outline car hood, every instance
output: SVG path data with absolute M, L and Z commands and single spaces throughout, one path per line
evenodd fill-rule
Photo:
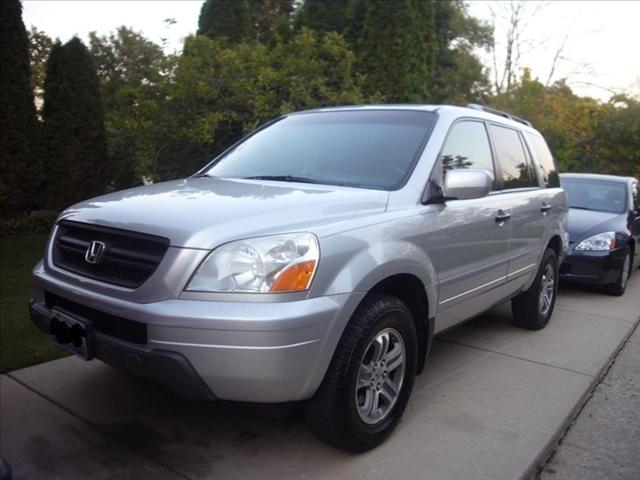
M 578 242 L 590 236 L 607 231 L 620 231 L 624 224 L 625 214 L 602 212 L 580 209 L 570 208 L 568 218 L 568 231 L 571 242 Z
M 379 213 L 385 210 L 389 192 L 374 190 L 324 185 L 276 182 L 261 182 L 253 180 L 209 178 L 205 177 L 166 182 L 130 189 L 101 196 L 75 205 L 64 211 L 60 218 L 162 236 L 169 238 L 173 246 L 208 249 L 230 240 L 265 234 L 289 231 L 311 231 L 324 225 L 333 225 L 367 213 Z

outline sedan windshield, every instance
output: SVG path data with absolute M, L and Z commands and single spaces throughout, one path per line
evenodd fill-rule
M 383 110 L 348 110 L 331 112 L 313 112 L 287 116 L 249 137 L 220 158 L 204 173 L 208 176 L 341 185 L 390 190 L 399 188 L 410 173 L 435 120 L 435 114 L 423 111 Z
M 574 179 L 561 178 L 561 182 L 563 187 L 567 193 L 570 207 L 581 209 L 614 213 L 624 213 L 626 206 L 626 199 L 627 195 L 626 184 L 619 182 L 611 182 L 598 180 Z

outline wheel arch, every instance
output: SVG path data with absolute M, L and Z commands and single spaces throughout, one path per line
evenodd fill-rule
M 550 248 L 555 251 L 556 256 L 559 260 L 562 258 L 563 250 L 563 243 L 559 234 L 554 234 L 550 239 L 547 244 L 545 249 Z
M 405 273 L 392 275 L 380 281 L 372 287 L 365 297 L 365 299 L 372 295 L 381 294 L 385 294 L 393 296 L 404 302 L 411 312 L 416 330 L 418 346 L 418 362 L 416 368 L 416 373 L 420 374 L 424 369 L 426 358 L 429 352 L 433 340 L 434 330 L 434 318 L 429 316 L 429 302 L 424 284 L 417 276 Z

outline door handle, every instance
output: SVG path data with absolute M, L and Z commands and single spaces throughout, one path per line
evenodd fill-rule
M 496 224 L 497 222 L 499 226 L 501 226 L 507 221 L 511 218 L 511 214 L 505 212 L 501 210 L 499 210 L 495 218 Z
M 544 202 L 541 208 L 541 211 L 543 215 L 546 215 L 548 211 L 552 208 L 551 205 L 549 205 L 545 203 Z

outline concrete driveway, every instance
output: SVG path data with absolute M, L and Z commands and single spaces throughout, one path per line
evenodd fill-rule
M 534 475 L 640 317 L 640 271 L 636 272 L 624 297 L 616 298 L 594 291 L 563 287 L 551 324 L 541 332 L 529 332 L 512 326 L 508 307 L 500 307 L 436 339 L 425 374 L 418 377 L 410 404 L 398 429 L 384 445 L 364 455 L 350 455 L 321 444 L 306 429 L 297 410 L 286 416 L 273 409 L 220 403 L 195 403 L 175 399 L 157 386 L 140 381 L 96 361 L 88 363 L 76 358 L 67 358 L 13 372 L 1 378 L 0 454 L 13 466 L 14 478 L 70 478 L 237 479 L 468 479 L 517 479 Z

